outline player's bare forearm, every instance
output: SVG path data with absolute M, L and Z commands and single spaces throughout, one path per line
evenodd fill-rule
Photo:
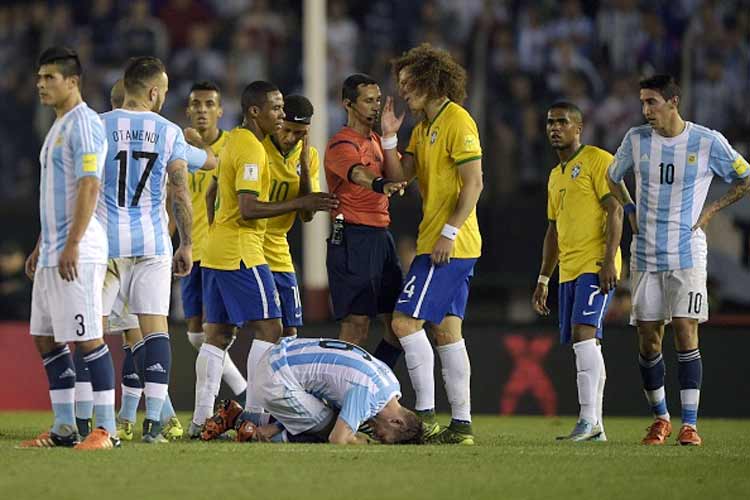
M 734 181 L 728 191 L 720 198 L 705 208 L 702 212 L 698 221 L 692 229 L 704 228 L 715 214 L 728 206 L 733 204 L 745 196 L 750 189 L 750 176 Z
M 213 223 L 215 214 L 215 203 L 217 195 L 218 189 L 218 181 L 216 177 L 212 177 L 208 187 L 205 195 L 207 216 L 208 224 L 210 225 Z
M 299 202 L 300 198 L 291 199 L 279 202 L 267 202 L 259 201 L 256 195 L 248 193 L 241 193 L 238 195 L 239 199 L 240 212 L 243 219 L 247 220 L 269 218 L 300 210 L 302 208 Z
M 540 269 L 540 275 L 547 276 L 551 276 L 557 266 L 559 257 L 558 237 L 556 227 L 556 223 L 550 220 L 545 235 L 542 252 L 542 261 Z
M 455 209 L 446 222 L 447 224 L 460 229 L 468 217 L 476 207 L 483 189 L 483 184 L 481 164 L 481 160 L 475 160 L 459 166 L 461 178 L 463 183 Z
M 192 245 L 192 208 L 191 199 L 187 183 L 187 164 L 183 161 L 179 161 L 179 164 L 174 167 L 169 169 L 169 175 L 168 192 L 171 192 L 172 200 L 172 209 L 175 223 L 180 239 L 180 246 L 187 246 Z M 178 162 L 174 162 L 169 166 L 171 167 Z
M 217 168 L 218 164 L 218 160 L 209 146 L 206 146 L 202 148 L 207 154 L 207 158 L 202 167 L 201 165 L 201 170 L 209 171 Z
M 605 246 L 605 261 L 613 264 L 621 241 L 623 224 L 623 207 L 613 196 L 608 196 L 601 202 L 607 213 L 607 220 L 605 232 L 606 241 Z
M 351 181 L 356 184 L 367 189 L 374 191 L 373 181 L 379 177 L 376 174 L 362 165 L 354 166 L 350 175 Z M 402 195 L 407 183 L 404 181 L 396 181 L 387 177 L 388 182 L 383 185 L 383 194 L 390 197 L 393 193 L 400 192 Z M 375 191 L 379 193 L 381 191 Z
M 76 199 L 73 216 L 68 236 L 68 241 L 76 244 L 80 242 L 84 235 L 95 209 L 97 203 L 100 187 L 100 183 L 98 178 L 94 176 L 85 176 L 78 181 Z
M 351 429 L 347 423 L 340 418 L 338 418 L 329 436 L 329 442 L 333 444 L 367 444 L 367 440 L 359 436 L 354 432 Z
M 298 196 L 304 196 L 312 192 L 312 185 L 310 177 L 310 170 L 308 165 L 300 164 L 300 174 L 299 178 L 300 182 Z M 314 213 L 306 210 L 302 210 L 297 213 L 303 222 L 308 222 L 312 220 Z

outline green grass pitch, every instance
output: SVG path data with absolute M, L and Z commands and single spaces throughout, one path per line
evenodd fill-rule
M 697 499 L 750 498 L 750 420 L 701 419 L 700 428 L 705 443 L 702 448 L 674 446 L 674 434 L 668 447 L 645 447 L 638 444 L 650 420 L 612 417 L 606 420 L 609 443 L 579 443 L 555 442 L 554 437 L 568 432 L 574 423 L 574 418 L 512 417 L 478 416 L 475 421 L 476 447 L 426 446 L 383 446 L 337 447 L 326 445 L 239 444 L 231 442 L 205 443 L 182 441 L 154 447 L 137 442 L 126 443 L 118 450 L 82 453 L 67 449 L 21 450 L 14 448 L 20 440 L 33 437 L 51 421 L 48 413 L 0 413 L 0 492 L 3 499 L 202 499 L 353 499 L 511 499 L 534 498 L 569 499 Z M 184 423 L 189 417 L 184 413 L 179 415 Z

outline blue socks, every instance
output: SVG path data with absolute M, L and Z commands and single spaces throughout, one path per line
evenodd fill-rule
M 121 408 L 117 418 L 133 423 L 136 421 L 136 415 L 143 390 L 142 380 L 138 373 L 134 355 L 129 345 L 123 345 L 125 355 L 123 360 L 121 381 L 122 397 Z M 137 345 L 141 352 L 143 352 L 142 346 L 142 342 Z M 142 365 L 143 358 L 140 354 L 139 357 Z
M 699 349 L 694 350 L 678 352 L 678 375 L 680 387 L 681 405 L 681 413 L 683 425 L 689 425 L 695 427 L 697 424 L 697 417 L 702 379 L 702 361 Z
M 75 391 L 76 373 L 70 350 L 66 345 L 45 354 L 42 358 L 49 385 L 50 398 L 54 415 L 54 421 L 52 432 L 63 435 L 69 435 L 69 432 L 75 429 Z M 64 424 L 69 429 L 61 429 Z
M 669 414 L 667 408 L 664 386 L 665 374 L 665 366 L 662 354 L 658 353 L 654 358 L 648 359 L 639 353 L 639 362 L 640 370 L 643 382 L 644 392 L 655 417 L 669 420 Z
M 377 358 L 384 362 L 388 366 L 393 369 L 403 353 L 403 350 L 398 347 L 394 346 L 383 339 L 381 340 L 373 354 Z
M 76 374 L 75 391 L 75 410 L 76 422 L 79 434 L 84 437 L 90 432 L 89 421 L 92 417 L 93 413 L 93 395 L 90 374 L 83 358 L 83 354 L 82 350 L 77 348 L 73 356 Z
M 111 354 L 107 345 L 103 344 L 82 356 L 89 370 L 93 392 L 93 404 L 97 427 L 102 427 L 112 436 L 116 436 L 115 411 L 115 381 L 113 364 Z
M 156 422 L 160 422 L 162 409 L 167 394 L 171 364 L 171 349 L 169 335 L 165 332 L 151 334 L 143 340 L 143 349 L 137 349 L 145 351 L 143 356 L 144 390 L 146 398 L 146 418 Z

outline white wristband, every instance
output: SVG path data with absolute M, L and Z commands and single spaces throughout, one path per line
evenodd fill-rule
M 550 280 L 550 276 L 540 275 L 538 277 L 538 283 L 544 285 L 544 286 L 548 286 Z
M 397 148 L 398 142 L 398 137 L 395 133 L 394 135 L 387 137 L 381 137 L 381 143 L 383 150 L 391 150 Z
M 441 232 L 441 235 L 446 238 L 451 240 L 455 240 L 458 234 L 459 230 L 459 229 L 455 227 L 448 224 L 445 224 Z

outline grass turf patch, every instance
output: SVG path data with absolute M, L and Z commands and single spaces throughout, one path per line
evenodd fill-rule
M 199 498 L 316 499 L 349 498 L 358 500 L 375 499 L 573 498 L 631 498 L 644 495 L 661 499 L 708 498 L 747 498 L 750 494 L 750 420 L 702 419 L 700 425 L 704 447 L 675 447 L 676 430 L 666 447 L 646 447 L 639 444 L 650 421 L 645 419 L 611 417 L 606 420 L 608 443 L 583 443 L 555 442 L 555 436 L 569 433 L 575 418 L 513 417 L 477 416 L 474 424 L 477 446 L 384 446 L 338 447 L 329 445 L 206 443 L 185 440 L 162 445 L 147 445 L 136 441 L 123 444 L 122 449 L 82 453 L 68 449 L 22 450 L 14 448 L 21 440 L 31 438 L 50 424 L 50 413 L 0 413 L 0 488 L 3 498 L 106 499 L 179 499 Z M 187 414 L 179 414 L 184 425 L 188 422 Z

